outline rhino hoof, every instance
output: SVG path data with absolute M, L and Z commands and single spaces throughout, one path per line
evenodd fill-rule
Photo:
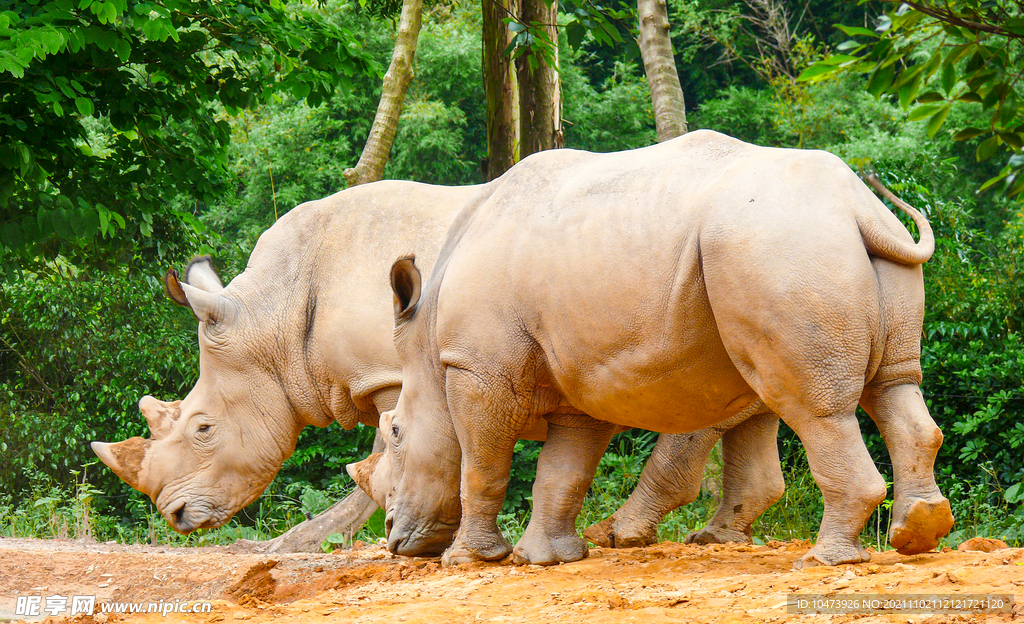
M 819 542 L 792 565 L 793 569 L 797 570 L 819 566 L 832 566 L 846 564 L 864 563 L 870 560 L 870 554 L 859 543 L 849 544 L 831 544 Z
M 508 543 L 499 537 L 500 541 L 491 544 L 481 549 L 470 548 L 457 539 L 442 555 L 441 562 L 443 567 L 447 567 L 467 563 L 481 561 L 497 561 L 505 558 L 512 550 Z
M 513 562 L 520 565 L 528 564 L 537 565 L 552 565 L 577 561 L 587 557 L 589 553 L 589 548 L 586 541 L 575 534 L 551 538 L 544 536 L 532 537 L 527 531 L 516 545 L 512 552 Z
M 657 542 L 657 524 L 650 525 L 619 519 L 617 513 L 601 522 L 593 525 L 584 530 L 583 536 L 596 546 L 608 548 L 628 548 L 648 546 Z
M 931 502 L 920 500 L 914 502 L 903 520 L 894 520 L 889 537 L 890 545 L 902 555 L 911 555 L 931 551 L 937 546 L 940 538 L 948 534 L 954 522 L 949 502 L 943 497 L 939 502 Z
M 611 548 L 616 548 L 614 524 L 614 515 L 600 522 L 587 527 L 583 532 L 583 537 L 598 547 Z
M 741 544 L 749 544 L 753 542 L 751 536 L 741 531 L 722 527 L 708 526 L 700 530 L 688 534 L 683 543 L 700 545 L 734 543 Z

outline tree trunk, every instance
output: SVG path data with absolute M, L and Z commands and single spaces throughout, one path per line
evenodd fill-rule
M 505 51 L 511 40 L 510 31 L 502 19 L 517 14 L 516 0 L 481 0 L 483 23 L 482 65 L 487 114 L 487 141 L 488 157 L 483 166 L 484 177 L 489 181 L 497 178 L 519 160 L 519 104 L 517 78 Z
M 638 41 L 650 89 L 655 116 L 658 142 L 662 142 L 685 133 L 687 129 L 684 98 L 674 60 L 674 54 L 669 34 L 669 27 L 666 0 L 638 0 L 638 17 L 640 37 Z
M 265 553 L 288 552 L 321 552 L 321 546 L 327 536 L 334 533 L 343 533 L 350 540 L 361 528 L 378 507 L 370 497 L 357 487 L 346 497 L 327 510 L 310 519 L 295 526 L 283 534 L 273 539 L 264 541 L 238 540 L 227 549 L 234 552 L 261 552 Z M 374 440 L 373 453 L 381 452 L 385 449 L 383 440 L 378 432 Z
M 549 7 L 544 0 L 522 0 L 521 21 L 531 25 L 535 23 L 544 24 L 543 28 L 554 46 L 553 57 L 556 66 L 548 65 L 540 54 L 534 52 L 523 55 L 516 61 L 519 90 L 520 114 L 520 159 L 543 150 L 561 148 L 564 144 L 561 122 L 561 101 L 560 84 L 557 62 L 558 56 L 557 5 L 554 1 Z M 535 69 L 530 67 L 530 56 L 534 57 Z
M 356 166 L 345 170 L 343 174 L 350 186 L 380 180 L 391 151 L 406 93 L 413 78 L 415 56 L 422 19 L 423 0 L 404 0 L 390 66 L 383 79 L 382 92 L 377 111 L 364 149 Z

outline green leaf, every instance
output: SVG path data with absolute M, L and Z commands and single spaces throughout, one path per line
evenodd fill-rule
M 1004 143 L 1011 146 L 1016 151 L 1020 151 L 1024 144 L 1019 134 L 1011 132 L 998 132 L 997 134 Z
M 954 64 L 948 62 L 948 56 L 947 61 L 943 66 L 941 78 L 942 87 L 946 94 L 950 94 L 956 83 L 956 72 Z
M 982 104 L 982 99 L 977 93 L 969 92 L 964 94 L 957 98 L 959 101 L 967 103 L 975 103 Z
M 899 88 L 898 93 L 899 100 L 902 107 L 906 108 L 914 101 L 922 83 L 922 75 L 919 70 L 914 77 L 910 81 Z
M 974 127 L 969 127 L 959 131 L 953 138 L 954 141 L 962 141 L 972 139 L 989 131 Z
M 876 69 L 870 78 L 867 87 L 867 91 L 876 98 L 880 97 L 882 93 L 889 89 L 895 74 L 894 66 L 890 65 L 886 65 Z
M 114 47 L 119 59 L 123 62 L 127 62 L 131 55 L 131 47 L 128 41 L 124 39 L 117 39 L 114 45 Z
M 979 144 L 976 150 L 976 159 L 978 162 L 982 162 L 992 157 L 996 152 L 1000 143 L 998 136 L 993 136 Z
M 917 121 L 933 115 L 940 107 L 940 104 L 934 103 L 930 104 L 924 104 L 915 108 L 909 113 L 908 118 L 909 121 Z
M 939 92 L 935 91 L 932 91 L 922 94 L 917 97 L 917 102 L 922 104 L 936 102 L 941 101 L 945 101 L 946 98 L 942 96 Z
M 89 98 L 81 97 L 77 97 L 75 101 L 76 106 L 81 115 L 87 117 L 92 117 L 94 110 L 93 102 Z
M 852 27 L 839 24 L 834 24 L 834 27 L 840 30 L 849 36 L 865 36 L 875 38 L 879 35 L 874 31 L 861 27 Z
M 926 126 L 926 131 L 930 139 L 933 138 L 945 121 L 951 109 L 951 104 L 947 103 L 941 107 L 941 109 L 932 116 Z
M 822 62 L 818 62 L 810 66 L 801 73 L 796 80 L 801 81 L 809 81 L 816 78 L 820 79 L 833 75 L 839 71 L 839 69 L 833 65 Z
M 944 49 L 940 46 L 935 50 L 925 67 L 923 71 L 924 76 L 926 79 L 931 77 L 940 67 L 944 57 L 943 55 Z

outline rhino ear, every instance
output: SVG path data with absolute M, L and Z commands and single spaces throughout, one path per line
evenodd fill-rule
M 132 487 L 152 497 L 152 493 L 144 489 L 145 477 L 144 461 L 153 441 L 138 437 L 134 437 L 122 442 L 116 443 L 92 442 L 91 447 L 96 454 L 111 470 Z
M 224 287 L 219 277 L 213 268 L 211 256 L 197 256 L 191 260 L 185 269 L 183 281 L 175 269 L 169 269 L 164 276 L 164 285 L 167 296 L 179 305 L 192 308 L 195 313 L 191 299 L 186 293 L 185 286 L 191 286 L 195 289 L 215 294 L 220 293 Z
M 151 433 L 151 439 L 158 440 L 166 436 L 174 426 L 181 414 L 180 400 L 168 403 L 160 401 L 148 395 L 139 400 L 139 408 L 146 419 Z
M 415 265 L 414 258 L 410 256 L 399 259 L 393 264 L 390 277 L 391 285 L 394 295 L 394 307 L 396 323 L 411 318 L 419 301 L 421 292 L 421 273 Z
M 198 320 L 212 325 L 233 320 L 236 313 L 235 304 L 224 295 L 208 292 L 184 282 L 180 282 L 181 289 L 184 293 L 187 303 Z
M 193 258 L 184 270 L 184 281 L 193 286 L 211 293 L 218 293 L 225 288 L 213 267 L 211 256 L 205 255 Z
M 178 273 L 175 269 L 171 268 L 166 273 L 164 277 L 164 282 L 165 292 L 170 299 L 179 305 L 189 307 L 188 301 L 182 288 Z

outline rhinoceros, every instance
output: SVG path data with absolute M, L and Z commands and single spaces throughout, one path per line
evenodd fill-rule
M 468 203 L 454 223 L 426 281 L 411 256 L 398 259 L 389 273 L 395 297 L 395 342 L 402 364 L 403 385 L 397 407 L 379 418 L 386 450 L 348 468 L 351 475 L 385 509 L 390 551 L 412 556 L 454 539 L 441 560 L 446 564 L 511 557 L 518 563 L 549 564 L 582 559 L 589 550 L 573 524 L 612 432 L 627 426 L 672 433 L 700 430 L 726 420 L 760 400 L 799 434 L 826 505 L 817 541 L 795 566 L 863 562 L 870 558 L 857 536 L 888 490 L 862 440 L 855 412 L 858 402 L 877 423 L 894 463 L 895 497 L 889 541 L 904 554 L 932 549 L 953 524 L 950 508 L 934 481 L 933 464 L 943 438 L 921 395 L 920 341 L 924 302 L 922 265 L 934 251 L 934 238 L 926 219 L 908 204 L 888 195 L 918 225 L 919 243 L 847 165 L 828 152 L 759 147 L 704 129 L 649 147 L 610 155 L 556 149 L 529 156 L 498 179 L 499 188 Z M 547 420 L 547 438 L 539 457 L 530 523 L 513 550 L 495 526 L 508 482 L 513 445 L 521 432 Z
M 394 409 L 401 384 L 401 367 L 393 345 L 392 297 L 385 273 L 397 255 L 416 251 L 422 265 L 430 265 L 459 208 L 491 193 L 498 185 L 454 188 L 390 181 L 357 187 L 293 209 L 261 236 L 244 271 L 224 287 L 208 257 L 191 262 L 180 281 L 173 272 L 167 278 L 168 293 L 179 303 L 190 306 L 199 321 L 200 376 L 185 400 L 166 402 L 147 396 L 138 403 L 152 433 L 149 439 L 138 437 L 114 444 L 93 442 L 95 453 L 127 483 L 151 497 L 171 527 L 182 533 L 221 525 L 261 494 L 294 449 L 300 430 L 307 425 L 326 426 L 335 420 L 348 429 L 360 423 L 376 427 L 379 413 Z M 695 497 L 704 459 L 723 427 L 673 439 L 663 435 L 659 448 L 689 448 L 688 453 L 659 452 L 644 475 L 636 495 L 622 512 L 595 529 L 594 538 L 615 546 L 653 543 L 662 514 Z M 782 474 L 769 453 L 763 455 L 769 473 L 774 465 L 774 488 L 755 488 L 753 495 L 736 482 L 752 483 L 741 469 L 726 471 L 726 502 L 713 523 L 690 538 L 698 541 L 749 540 L 750 523 L 781 494 Z M 733 449 L 769 444 L 774 452 L 774 433 L 744 425 L 725 437 L 725 463 L 731 468 L 743 455 Z M 270 549 L 316 549 L 331 527 L 323 518 Z M 544 422 L 523 436 L 544 439 Z M 739 514 L 732 512 L 740 496 L 749 511 Z M 669 463 L 669 457 L 688 456 L 689 463 Z M 343 512 L 337 522 L 351 519 Z

